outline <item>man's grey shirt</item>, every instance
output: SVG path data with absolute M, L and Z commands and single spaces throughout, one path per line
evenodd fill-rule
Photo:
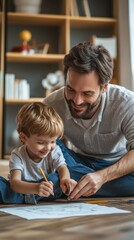
M 65 137 L 72 143 L 72 148 L 75 152 L 80 153 L 84 155 L 107 160 L 116 161 L 120 159 L 128 151 L 134 148 L 134 92 L 120 86 L 109 84 L 108 88 L 106 92 L 102 94 L 102 99 L 101 104 L 94 116 L 93 115 L 92 119 L 86 120 L 75 119 L 72 117 L 64 96 L 64 87 L 54 92 L 44 99 L 44 103 L 53 107 L 54 107 L 61 117 L 63 121 L 65 129 Z

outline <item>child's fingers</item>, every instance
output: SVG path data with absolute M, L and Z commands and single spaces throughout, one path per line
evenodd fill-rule
M 42 182 L 42 184 L 40 186 L 40 190 L 41 194 L 45 196 L 54 195 L 53 190 L 53 184 L 49 182 Z
M 66 189 L 65 194 L 68 195 L 69 195 L 70 191 L 70 186 L 66 186 Z
M 61 184 L 61 187 L 64 194 L 66 191 L 66 185 L 65 184 Z
M 54 195 L 53 188 L 53 182 L 49 181 L 50 185 L 51 183 L 52 190 L 51 195 L 55 196 Z
M 70 192 L 70 188 L 69 184 L 65 182 L 65 183 L 62 184 L 62 190 L 67 196 Z
M 65 187 L 65 189 L 64 193 L 67 195 L 69 195 L 72 191 L 76 185 L 77 183 L 75 180 L 71 179 L 66 179 L 64 183 Z
M 49 184 L 50 182 L 53 187 L 53 182 L 51 181 L 49 181 Z

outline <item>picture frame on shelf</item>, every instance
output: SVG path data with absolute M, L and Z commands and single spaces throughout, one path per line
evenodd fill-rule
M 98 37 L 94 35 L 92 35 L 91 37 L 90 35 L 89 41 L 94 44 L 97 45 L 101 45 L 103 46 L 108 50 L 110 54 L 113 59 L 116 59 L 117 55 L 117 40 L 116 36 L 108 37 Z

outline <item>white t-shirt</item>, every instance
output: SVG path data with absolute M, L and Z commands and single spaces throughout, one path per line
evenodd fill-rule
M 58 167 L 62 165 L 66 165 L 64 157 L 61 151 L 59 146 L 56 145 L 56 146 L 53 151 L 50 152 L 47 157 L 43 158 L 39 163 L 34 162 L 29 156 L 27 152 L 26 147 L 25 145 L 22 146 L 14 149 L 11 154 L 9 161 L 9 167 L 10 171 L 15 170 L 21 170 L 22 174 L 22 180 L 29 181 L 38 181 L 43 178 L 40 172 L 40 166 L 46 175 L 47 174 L 56 171 Z M 9 177 L 10 179 L 10 174 Z

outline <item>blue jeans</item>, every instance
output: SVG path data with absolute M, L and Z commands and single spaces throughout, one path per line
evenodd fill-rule
M 5 203 L 9 204 L 16 203 L 25 203 L 25 198 L 23 194 L 19 194 L 14 192 L 10 187 L 10 185 L 9 181 L 4 178 L 0 176 L 0 203 L 4 203 L 5 205 Z
M 54 196 L 50 195 L 49 197 L 40 197 L 39 195 L 33 194 L 22 194 L 14 192 L 11 188 L 10 185 L 9 181 L 4 178 L 0 176 L 0 203 L 7 204 L 36 204 L 40 201 L 51 201 L 61 197 L 63 194 L 61 189 L 60 186 L 58 174 L 55 172 L 56 173 L 51 173 L 47 175 L 48 180 L 52 181 L 54 185 L 54 190 L 53 188 L 54 194 Z M 44 179 L 39 180 L 42 181 L 44 181 Z
M 81 177 L 85 175 L 107 167 L 113 164 L 115 164 L 114 163 L 110 161 L 106 161 L 102 159 L 98 159 L 90 157 L 85 156 L 80 154 L 76 154 L 76 153 L 70 150 L 59 140 L 58 139 L 57 143 L 60 147 L 66 160 L 67 165 L 70 172 L 71 178 L 77 181 L 78 181 L 82 178 Z M 48 180 L 53 182 L 54 184 L 54 196 L 45 197 L 40 197 L 39 195 L 31 194 L 30 195 L 26 194 L 22 194 L 13 192 L 10 187 L 9 181 L 8 181 L 2 177 L 0 177 L 0 203 L 6 203 L 10 204 L 12 203 L 21 204 L 26 203 L 35 204 L 42 200 L 45 201 L 49 201 L 54 200 L 63 196 L 62 190 L 61 190 L 59 182 L 58 174 L 56 172 L 54 173 L 47 174 L 47 176 Z M 93 197 L 123 197 L 134 196 L 134 173 L 122 177 L 111 181 L 103 185 L 99 191 L 95 194 L 94 193 Z
M 69 149 L 59 140 L 57 140 L 57 143 L 60 147 L 66 160 L 67 165 L 70 172 L 71 178 L 72 178 L 77 181 L 79 181 L 83 175 L 94 172 L 105 168 L 113 164 L 114 164 L 114 162 L 101 159 L 94 158 L 92 157 L 88 157 L 80 154 L 76 154 L 76 153 Z M 127 175 L 111 181 L 107 183 L 104 184 L 93 197 L 123 197 L 134 196 L 134 173 L 132 173 Z

